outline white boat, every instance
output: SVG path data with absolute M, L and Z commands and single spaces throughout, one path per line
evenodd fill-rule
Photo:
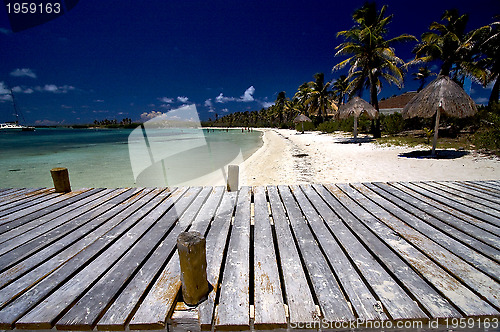
M 34 131 L 36 127 L 20 125 L 19 122 L 19 113 L 15 103 L 14 94 L 13 96 L 12 88 L 11 91 L 11 95 L 16 117 L 16 121 L 12 122 L 0 123 L 0 131 Z
M 14 122 L 12 123 L 0 123 L 0 131 L 34 131 L 35 129 L 34 127 L 28 126 L 19 125 L 19 124 Z

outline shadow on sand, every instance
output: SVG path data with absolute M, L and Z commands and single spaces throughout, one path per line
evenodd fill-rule
M 336 139 L 336 143 L 345 144 L 352 144 L 369 143 L 374 141 L 374 139 L 370 137 L 365 137 L 359 138 L 340 138 Z
M 418 151 L 413 151 L 399 154 L 400 157 L 410 158 L 427 159 L 457 159 L 469 154 L 469 151 L 459 150 L 436 150 L 436 155 L 434 156 L 431 155 L 431 150 L 416 150 Z

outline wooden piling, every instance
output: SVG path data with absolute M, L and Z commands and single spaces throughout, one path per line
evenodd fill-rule
M 239 166 L 237 165 L 228 165 L 227 186 L 227 191 L 237 191 L 239 187 Z
M 54 168 L 50 170 L 53 181 L 56 194 L 57 193 L 64 193 L 71 192 L 71 187 L 69 177 L 69 173 L 67 169 L 68 168 L 64 168 L 60 167 L 58 168 Z
M 182 232 L 177 239 L 177 245 L 181 271 L 182 293 L 184 302 L 189 305 L 197 305 L 206 299 L 209 292 L 209 284 L 207 280 L 207 275 L 206 270 L 207 266 L 206 257 L 206 239 L 198 232 Z

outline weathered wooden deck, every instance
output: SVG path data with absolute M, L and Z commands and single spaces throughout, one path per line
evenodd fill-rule
M 226 192 L 224 188 L 175 188 L 89 189 L 58 195 L 50 189 L 0 189 L 0 328 L 83 330 L 168 329 L 191 330 L 214 328 L 218 330 L 291 328 L 320 319 L 325 322 L 429 320 L 468 317 L 500 317 L 500 181 L 479 182 L 432 182 L 246 187 L 237 192 Z M 175 246 L 178 233 L 190 229 L 206 234 L 209 282 L 215 287 L 206 301 L 196 308 L 185 307 L 179 294 L 179 266 Z

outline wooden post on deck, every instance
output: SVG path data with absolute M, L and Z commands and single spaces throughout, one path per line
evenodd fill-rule
M 209 284 L 207 280 L 207 275 L 206 270 L 207 266 L 206 257 L 206 239 L 198 232 L 182 232 L 177 239 L 177 245 L 180 263 L 181 273 L 182 291 L 184 302 L 189 305 L 197 305 L 206 299 L 209 292 Z
M 227 186 L 227 191 L 237 191 L 239 187 L 239 166 L 237 165 L 228 165 Z
M 53 181 L 56 194 L 57 193 L 64 193 L 71 192 L 71 187 L 69 177 L 69 173 L 67 169 L 68 168 L 63 168 L 59 167 L 61 168 L 54 168 L 50 170 Z

